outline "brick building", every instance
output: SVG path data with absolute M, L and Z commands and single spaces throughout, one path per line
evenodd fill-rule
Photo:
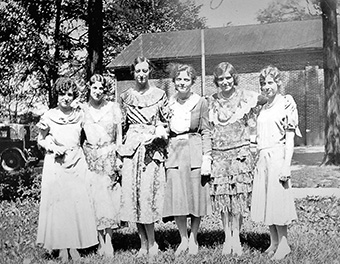
M 233 64 L 240 75 L 240 86 L 253 90 L 259 90 L 258 73 L 263 67 L 269 64 L 277 66 L 283 72 L 283 81 L 282 92 L 293 96 L 298 106 L 300 127 L 303 137 L 296 139 L 296 145 L 324 145 L 324 88 L 323 77 L 322 22 L 319 18 L 314 20 L 283 22 L 279 23 L 236 26 L 198 30 L 167 32 L 140 35 L 107 66 L 114 70 L 117 81 L 117 90 L 119 94 L 133 84 L 132 77 L 130 73 L 130 66 L 136 56 L 145 56 L 153 62 L 155 69 L 151 77 L 155 85 L 165 90 L 170 96 L 174 91 L 173 85 L 168 76 L 167 69 L 168 63 L 188 63 L 194 66 L 199 76 L 193 90 L 202 95 L 209 95 L 217 90 L 212 81 L 212 73 L 215 66 L 222 61 L 227 61 Z

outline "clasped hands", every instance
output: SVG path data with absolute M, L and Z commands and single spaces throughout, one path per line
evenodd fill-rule
M 283 166 L 279 175 L 279 181 L 282 183 L 284 183 L 288 181 L 291 177 L 291 173 L 290 166 L 286 165 L 287 166 Z

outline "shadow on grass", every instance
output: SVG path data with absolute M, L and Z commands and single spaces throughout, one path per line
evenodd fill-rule
M 137 232 L 126 233 L 124 232 L 118 231 L 113 234 L 112 244 L 115 251 L 127 251 L 134 250 L 138 251 L 140 247 L 140 240 Z M 246 232 L 248 233 L 242 232 L 240 236 L 241 242 L 243 246 L 247 245 L 248 247 L 262 252 L 269 247 L 270 238 L 268 234 L 264 233 Z M 160 251 L 165 251 L 170 249 L 175 250 L 180 242 L 180 237 L 179 233 L 177 229 L 168 229 L 166 230 L 158 230 L 155 232 L 156 240 L 159 245 Z M 210 248 L 219 246 L 223 244 L 224 240 L 224 232 L 221 230 L 213 230 L 207 231 L 199 232 L 198 236 L 198 240 L 201 247 L 205 247 Z M 91 248 L 80 250 L 82 255 L 86 255 L 96 253 L 97 246 Z

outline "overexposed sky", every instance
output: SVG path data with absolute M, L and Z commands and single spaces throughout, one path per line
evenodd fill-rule
M 195 0 L 196 4 L 198 5 L 202 4 L 203 6 L 201 9 L 201 16 L 207 17 L 207 26 L 211 28 L 212 27 L 221 27 L 226 26 L 230 21 L 234 25 L 257 24 L 256 15 L 257 11 L 264 8 L 268 6 L 268 3 L 273 0 Z M 210 4 L 214 7 L 218 6 L 221 1 L 222 3 L 219 7 L 215 9 L 211 9 Z

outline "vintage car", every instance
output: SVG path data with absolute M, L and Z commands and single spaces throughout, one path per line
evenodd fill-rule
M 8 123 L 10 124 L 0 124 L 0 170 L 9 171 L 13 171 L 18 170 L 27 166 L 28 165 L 37 165 L 44 155 L 37 145 L 36 136 L 34 132 L 34 125 L 18 124 Z

